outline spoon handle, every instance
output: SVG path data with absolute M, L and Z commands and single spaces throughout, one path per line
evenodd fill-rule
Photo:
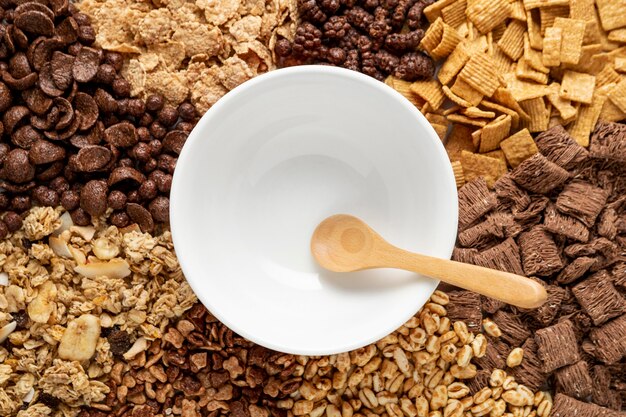
M 412 253 L 395 247 L 387 248 L 380 255 L 387 267 L 400 268 L 438 279 L 444 282 L 523 308 L 536 308 L 542 305 L 547 299 L 547 292 L 540 283 L 525 277 L 510 273 L 484 267 Z

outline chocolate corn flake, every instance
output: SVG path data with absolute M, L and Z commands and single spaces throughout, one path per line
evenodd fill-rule
M 557 389 L 565 394 L 579 399 L 583 399 L 592 394 L 593 384 L 589 371 L 589 367 L 587 362 L 581 360 L 576 363 L 559 369 L 555 373 Z
M 505 241 L 482 252 L 477 255 L 474 260 L 476 265 L 512 273 L 520 275 L 524 274 L 519 253 L 519 249 L 513 238 L 507 238 Z
M 492 319 L 498 326 L 502 332 L 501 339 L 513 346 L 521 345 L 531 334 L 527 327 L 522 322 L 520 318 L 516 315 L 500 310 L 493 315 Z
M 570 417 L 574 416 L 579 417 L 617 417 L 623 414 L 613 410 L 593 404 L 580 401 L 559 392 L 555 397 L 550 417 Z
M 577 338 L 576 338 L 574 324 L 567 319 L 557 324 L 538 330 L 535 334 L 535 338 L 538 348 L 537 352 L 539 357 L 543 363 L 543 372 L 551 372 L 563 366 L 572 364 L 580 360 L 580 355 Z
M 595 158 L 600 158 L 608 160 L 626 162 L 626 125 L 599 121 L 591 135 L 591 142 L 589 148 L 590 155 Z
M 519 238 L 519 242 L 521 251 L 524 271 L 527 275 L 533 275 L 548 276 L 562 269 L 563 263 L 558 249 L 550 233 L 540 226 L 535 226 L 530 231 L 522 233 Z
M 572 290 L 578 301 L 588 315 L 592 318 L 595 325 L 599 325 L 626 312 L 626 301 L 622 295 L 615 289 L 610 274 L 605 271 L 600 271 L 573 287 Z
M 569 177 L 569 173 L 564 169 L 545 158 L 543 155 L 538 153 L 527 159 L 516 168 L 512 170 L 510 174 L 513 180 L 519 185 L 529 191 L 537 193 L 544 194 L 562 185 Z
M 561 271 L 557 277 L 557 281 L 561 284 L 568 284 L 573 282 L 577 280 L 585 274 L 591 267 L 595 263 L 596 259 L 589 257 L 583 256 L 575 259 L 571 262 Z
M 463 230 L 475 222 L 495 207 L 497 202 L 495 194 L 488 189 L 486 181 L 482 178 L 479 178 L 466 184 L 460 189 L 458 194 L 459 206 L 459 229 Z
M 606 364 L 614 364 L 626 355 L 626 315 L 622 315 L 598 328 L 594 329 L 590 332 L 590 338 L 593 343 L 595 348 L 594 353 L 596 358 Z
M 576 218 L 583 222 L 588 227 L 593 226 L 597 217 L 602 210 L 607 201 L 608 193 L 604 190 L 586 182 L 575 180 L 566 185 L 556 200 L 556 207 L 560 212 Z
M 589 238 L 589 230 L 583 223 L 572 217 L 560 213 L 553 204 L 549 204 L 546 209 L 544 215 L 544 220 L 543 225 L 546 230 L 552 233 L 564 236 L 568 238 L 583 242 L 587 242 Z
M 535 139 L 539 151 L 550 161 L 568 170 L 576 167 L 582 162 L 588 158 L 588 151 L 574 140 L 571 136 L 561 125 L 557 125 L 539 134 Z
M 448 293 L 450 300 L 449 304 L 446 306 L 448 314 L 448 317 L 452 322 L 457 321 L 464 321 L 471 332 L 479 332 L 482 326 L 482 317 L 480 295 L 470 291 L 460 290 L 458 291 L 452 291 Z

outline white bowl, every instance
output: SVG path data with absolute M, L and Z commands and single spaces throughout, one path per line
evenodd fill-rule
M 261 345 L 283 352 L 312 355 L 331 354 L 355 349 L 378 340 L 399 327 L 423 306 L 439 282 L 408 272 L 384 269 L 344 274 L 331 273 L 320 268 L 309 253 L 310 238 L 317 224 L 329 215 L 348 212 L 365 220 L 389 241 L 404 248 L 449 259 L 455 242 L 457 223 L 457 197 L 454 177 L 443 146 L 425 118 L 411 103 L 387 85 L 354 71 L 324 66 L 304 66 L 274 71 L 250 80 L 227 94 L 204 115 L 186 142 L 175 171 L 171 193 L 171 225 L 176 252 L 185 275 L 201 302 L 220 320 L 237 333 Z

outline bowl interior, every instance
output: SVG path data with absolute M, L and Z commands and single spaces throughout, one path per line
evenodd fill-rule
M 330 214 L 347 213 L 361 217 L 393 244 L 430 255 L 449 258 L 454 244 L 457 222 L 457 201 L 453 175 L 442 144 L 426 120 L 409 102 L 386 85 L 355 72 L 336 68 L 310 66 L 275 71 L 247 82 L 224 97 L 203 117 L 191 134 L 178 161 L 171 194 L 171 222 L 176 251 L 186 277 L 199 298 L 215 316 L 240 335 L 267 347 L 296 354 L 330 354 L 354 349 L 377 340 L 397 328 L 425 303 L 438 281 L 406 272 L 387 269 L 346 274 L 332 273 L 318 268 L 309 251 L 310 236 L 318 223 Z

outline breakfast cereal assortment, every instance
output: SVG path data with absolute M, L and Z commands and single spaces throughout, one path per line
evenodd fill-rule
M 148 2 L 131 0 L 83 0 L 77 3 L 78 8 L 92 18 L 97 44 L 105 50 L 125 53 L 127 58 L 122 72 L 132 85 L 131 97 L 146 97 L 150 94 L 162 95 L 169 104 L 177 105 L 189 99 L 203 113 L 228 91 L 256 75 L 275 68 L 271 51 L 278 38 L 293 39 L 296 20 L 296 1 L 276 0 L 271 1 L 239 0 L 205 0 L 191 1 L 181 0 Z
M 191 417 L 229 415 L 236 417 L 501 417 L 622 416 L 626 396 L 626 125 L 616 123 L 626 119 L 626 3 L 622 0 L 296 0 L 161 0 L 149 2 L 125 0 L 31 1 L 6 0 L 0 6 L 0 135 L 0 415 L 15 417 Z M 396 331 L 373 344 L 351 352 L 322 357 L 300 356 L 270 351 L 235 334 L 198 303 L 178 264 L 169 229 L 169 193 L 177 158 L 198 117 L 228 91 L 256 75 L 279 67 L 311 63 L 342 66 L 385 81 L 422 110 L 445 144 L 459 188 L 459 233 L 453 259 L 532 277 L 545 285 L 549 302 L 535 310 L 521 310 L 464 290 L 436 291 L 424 308 Z

